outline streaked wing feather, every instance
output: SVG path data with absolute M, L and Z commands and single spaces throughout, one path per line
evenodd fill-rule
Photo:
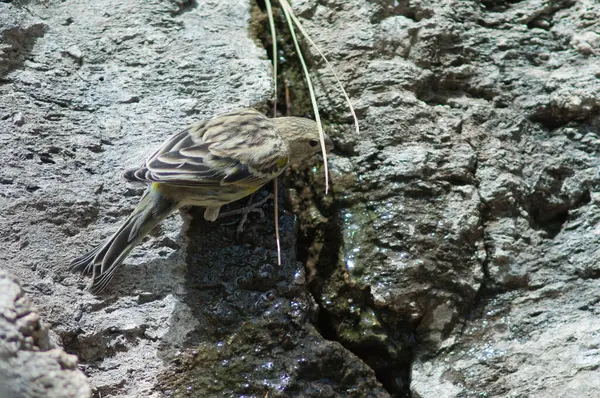
M 222 115 L 210 120 L 194 124 L 187 129 L 170 137 L 139 169 L 126 172 L 125 177 L 131 181 L 160 182 L 174 185 L 195 186 L 222 185 L 260 186 L 279 174 L 287 164 L 287 148 L 281 136 L 277 133 L 273 122 L 262 114 L 252 109 L 245 109 L 240 111 Z
M 265 177 L 258 174 L 254 173 L 246 166 L 240 164 L 220 181 L 220 185 L 235 185 L 248 187 L 257 186 L 261 186 L 266 182 Z

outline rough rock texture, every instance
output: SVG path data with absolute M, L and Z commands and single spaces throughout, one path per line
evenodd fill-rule
M 77 367 L 77 357 L 67 354 L 51 342 L 49 331 L 42 321 L 39 314 L 33 309 L 30 301 L 16 281 L 10 278 L 4 271 L 0 271 L 0 396 L 4 398 L 11 398 L 15 397 L 30 398 L 46 397 L 51 398 L 83 398 L 91 396 L 91 390 L 84 375 Z
M 307 253 L 317 272 L 311 286 L 323 311 L 319 323 L 329 327 L 330 335 L 368 362 L 391 393 L 416 397 L 599 396 L 600 324 L 597 320 L 599 293 L 600 176 L 598 170 L 600 90 L 600 5 L 592 0 L 570 1 L 390 1 L 385 0 L 325 1 L 295 1 L 295 8 L 310 33 L 337 68 L 360 115 L 362 135 L 353 135 L 342 96 L 337 92 L 331 74 L 311 51 L 320 79 L 319 92 L 324 110 L 335 123 L 331 129 L 346 156 L 332 160 L 335 198 L 321 203 L 327 214 L 338 215 L 338 222 L 305 227 L 313 248 Z
M 66 351 L 77 355 L 96 397 L 231 396 L 332 396 L 353 391 L 354 396 L 387 396 L 371 369 L 339 343 L 325 340 L 311 323 L 314 304 L 304 284 L 303 265 L 295 259 L 296 236 L 293 216 L 281 214 L 284 266 L 276 268 L 271 205 L 264 220 L 253 214 L 243 234 L 236 238 L 236 217 L 208 225 L 196 211 L 183 224 L 178 214 L 168 219 L 159 230 L 131 253 L 108 292 L 95 298 L 85 290 L 88 280 L 68 271 L 68 262 L 114 232 L 136 203 L 143 189 L 129 186 L 120 178 L 123 170 L 137 164 L 171 134 L 198 119 L 243 106 L 264 108 L 272 93 L 269 60 L 248 35 L 249 5 L 246 1 L 93 1 L 0 2 L 0 159 L 3 166 L 0 176 L 0 264 L 19 280 Z
M 109 234 L 131 209 L 142 191 L 121 182 L 120 171 L 135 164 L 172 132 L 197 119 L 240 106 L 264 107 L 271 88 L 268 60 L 248 36 L 249 4 L 245 1 L 77 1 L 0 2 L 0 207 L 1 265 L 18 278 L 66 351 L 77 354 L 96 394 L 103 397 L 222 396 L 312 396 L 515 397 L 598 396 L 600 356 L 599 289 L 600 182 L 598 154 L 600 119 L 600 4 L 591 0 L 432 0 L 296 0 L 294 6 L 309 32 L 335 65 L 356 106 L 363 133 L 354 135 L 344 102 L 326 68 L 308 47 L 323 111 L 341 154 L 331 160 L 334 194 L 323 198 L 320 169 L 294 174 L 314 183 L 289 182 L 288 199 L 300 216 L 301 234 L 296 242 L 294 218 L 288 213 L 281 215 L 284 266 L 275 268 L 272 218 L 252 215 L 244 233 L 236 237 L 236 218 L 208 225 L 194 209 L 183 224 L 176 214 L 131 254 L 110 291 L 96 298 L 83 290 L 87 281 L 66 271 L 69 260 Z M 292 109 L 307 109 L 297 95 Z M 307 261 L 306 277 L 297 258 Z

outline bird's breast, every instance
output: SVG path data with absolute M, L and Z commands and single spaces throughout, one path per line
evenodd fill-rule
M 172 185 L 161 183 L 153 183 L 153 188 L 158 190 L 165 196 L 170 199 L 181 203 L 181 205 L 202 206 L 220 206 L 238 200 L 251 194 L 260 188 L 261 186 L 244 187 L 231 185 L 227 186 L 208 186 L 204 187 L 200 186 L 189 187 Z

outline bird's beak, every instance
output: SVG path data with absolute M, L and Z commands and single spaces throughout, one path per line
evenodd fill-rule
M 334 144 L 331 138 L 327 135 L 325 135 L 324 140 L 325 144 L 326 152 L 331 152 L 334 148 Z

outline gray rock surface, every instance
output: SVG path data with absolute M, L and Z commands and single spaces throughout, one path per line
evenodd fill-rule
M 342 96 L 337 92 L 331 73 L 317 60 L 320 101 L 346 156 L 332 160 L 335 197 L 320 204 L 339 221 L 308 230 L 315 238 L 309 253 L 317 264 L 313 290 L 333 337 L 352 350 L 374 368 L 389 392 L 416 397 L 516 397 L 599 396 L 597 371 L 600 361 L 596 304 L 599 297 L 599 149 L 600 63 L 599 52 L 600 6 L 595 1 L 317 1 L 295 1 L 295 7 L 313 38 L 336 66 L 361 118 L 362 135 L 353 135 Z
M 348 391 L 387 396 L 370 368 L 338 343 L 325 340 L 310 322 L 315 308 L 303 281 L 303 265 L 295 259 L 295 222 L 290 213 L 281 215 L 284 266 L 277 269 L 272 217 L 252 216 L 244 234 L 236 238 L 236 218 L 208 225 L 197 212 L 173 216 L 131 253 L 110 289 L 98 298 L 85 291 L 88 279 L 69 273 L 68 262 L 110 235 L 136 204 L 143 188 L 128 186 L 121 178 L 122 171 L 137 164 L 171 134 L 194 121 L 236 108 L 250 106 L 264 109 L 272 91 L 269 60 L 248 35 L 249 3 L 205 0 L 189 2 L 161 0 L 135 2 L 78 0 L 66 2 L 0 2 L 0 23 L 0 158 L 3 165 L 0 182 L 0 234 L 3 244 L 0 253 L 1 267 L 18 278 L 63 348 L 77 355 L 96 397 L 226 396 L 244 394 L 248 396 L 332 396 Z
M 49 331 L 45 325 L 20 286 L 3 271 L 0 271 L 0 396 L 4 398 L 11 398 L 15 397 L 30 398 L 44 397 L 53 398 L 83 398 L 91 396 L 91 390 L 85 376 L 77 367 L 77 357 L 66 353 L 51 342 Z
M 268 61 L 248 36 L 249 5 L 245 2 L 99 1 L 0 3 L 0 158 L 4 166 L 0 178 L 0 261 L 21 283 L 66 351 L 77 354 L 95 392 L 103 397 L 224 396 L 314 396 L 513 397 L 598 396 L 599 336 L 599 212 L 600 6 L 592 0 L 463 1 L 299 0 L 293 4 L 302 22 L 337 68 L 361 118 L 361 136 L 353 134 L 349 114 L 329 72 L 308 47 L 323 113 L 341 154 L 331 159 L 333 195 L 323 196 L 321 171 L 297 172 L 288 180 L 287 197 L 301 224 L 298 238 L 291 213 L 281 214 L 284 266 L 275 268 L 272 217 L 251 216 L 245 232 L 236 238 L 235 219 L 206 224 L 197 210 L 172 217 L 131 255 L 110 291 L 97 298 L 84 291 L 86 280 L 66 271 L 69 260 L 111 233 L 134 205 L 142 190 L 121 183 L 120 171 L 135 164 L 174 131 L 198 119 L 241 106 L 264 107 L 272 89 Z M 293 108 L 307 108 L 299 96 Z M 306 261 L 307 276 L 298 258 Z

